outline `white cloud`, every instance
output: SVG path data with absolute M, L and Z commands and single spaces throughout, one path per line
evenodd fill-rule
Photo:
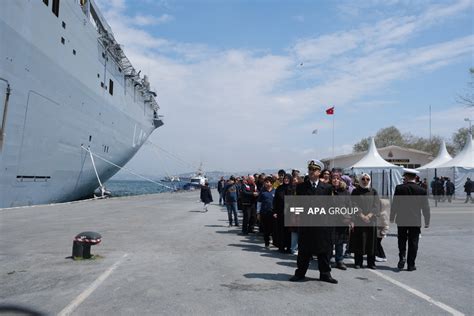
M 392 105 L 391 101 L 379 102 L 384 87 L 396 80 L 436 69 L 472 53 L 474 36 L 467 36 L 410 49 L 399 47 L 401 43 L 428 27 L 420 22 L 435 23 L 441 18 L 454 15 L 467 7 L 464 1 L 452 6 L 434 7 L 422 14 L 386 18 L 372 25 L 364 25 L 355 29 L 298 40 L 286 56 L 241 49 L 230 49 L 221 51 L 202 43 L 183 43 L 157 37 L 140 27 L 152 24 L 153 17 L 148 15 L 127 17 L 122 1 L 115 1 L 105 13 L 118 41 L 124 45 L 126 53 L 137 69 L 143 69 L 149 76 L 165 116 L 165 125 L 152 135 L 151 140 L 197 164 L 202 159 L 208 169 L 238 170 L 296 166 L 309 157 L 331 156 L 330 140 L 326 137 L 332 128 L 331 119 L 324 114 L 324 108 L 336 104 L 336 110 L 356 104 L 369 109 L 376 104 Z M 344 144 L 338 144 L 336 154 L 346 153 L 353 147 L 348 142 L 360 134 L 351 133 L 344 135 Z M 150 160 L 141 154 L 131 163 L 140 168 Z M 360 98 L 373 96 L 375 100 L 363 102 Z M 310 132 L 316 128 L 321 132 L 315 137 Z M 336 121 L 337 130 L 345 128 L 340 122 Z M 314 149 L 306 144 L 314 143 Z M 300 84 L 288 86 L 296 81 Z
M 467 122 L 463 120 L 466 118 L 474 119 L 474 109 L 459 105 L 460 106 L 454 106 L 444 110 L 432 112 L 431 117 L 432 135 L 437 135 L 441 136 L 446 140 L 450 140 L 453 133 L 457 131 L 460 128 L 469 126 Z M 428 137 L 429 133 L 429 123 L 430 117 L 428 113 L 427 114 L 413 117 L 407 117 L 398 127 L 402 130 L 409 130 L 412 134 L 422 136 Z
M 142 26 L 155 25 L 164 24 L 170 22 L 174 20 L 173 16 L 166 14 L 160 15 L 162 16 L 157 17 L 150 15 L 137 15 L 130 19 L 130 23 L 137 26 Z

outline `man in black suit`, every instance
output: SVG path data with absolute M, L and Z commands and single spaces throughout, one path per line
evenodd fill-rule
M 320 280 L 322 281 L 337 284 L 337 280 L 333 279 L 331 275 L 330 259 L 334 242 L 333 238 L 334 236 L 333 227 L 299 227 L 298 231 L 299 235 L 298 245 L 297 268 L 294 275 L 289 280 L 293 282 L 304 280 L 312 255 L 316 253 L 318 261 L 318 266 L 320 273 Z M 296 188 L 296 195 L 332 195 L 332 186 L 319 181 L 319 176 L 321 171 L 324 167 L 323 163 L 317 160 L 311 160 L 308 164 L 308 176 L 305 182 L 298 184 Z
M 400 185 L 396 186 L 391 209 L 390 220 L 393 224 L 394 220 L 398 227 L 398 238 L 399 258 L 398 267 L 401 271 L 407 261 L 408 265 L 407 270 L 412 271 L 416 270 L 415 261 L 417 254 L 420 231 L 421 231 L 421 214 L 423 214 L 425 224 L 425 228 L 428 228 L 430 223 L 430 209 L 426 190 L 414 182 L 416 177 L 419 172 L 413 169 L 404 169 L 404 173 L 405 183 Z M 406 246 L 408 240 L 408 257 L 406 257 Z

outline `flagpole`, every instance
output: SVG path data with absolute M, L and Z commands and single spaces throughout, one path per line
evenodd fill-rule
M 331 115 L 333 116 L 332 133 L 332 168 L 330 169 L 334 168 L 334 160 L 335 158 L 334 153 L 334 148 L 335 144 L 334 139 L 334 120 L 335 120 L 334 118 L 335 114 Z
M 430 146 L 431 144 L 432 139 L 431 128 L 431 105 L 429 105 L 429 136 Z

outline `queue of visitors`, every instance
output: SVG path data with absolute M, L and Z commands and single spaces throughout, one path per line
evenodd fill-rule
M 387 260 L 382 244 L 383 238 L 387 235 L 389 227 L 389 212 L 391 222 L 395 221 L 399 227 L 399 269 L 403 269 L 406 259 L 406 245 L 408 241 L 408 271 L 416 271 L 415 262 L 420 230 L 403 227 L 400 218 L 409 217 L 422 212 L 425 222 L 425 228 L 429 226 L 430 212 L 425 189 L 416 179 L 417 170 L 405 169 L 405 183 L 396 187 L 394 199 L 397 200 L 397 195 L 410 195 L 405 192 L 416 191 L 421 197 L 420 203 L 412 206 L 412 213 L 408 214 L 403 212 L 390 210 L 390 203 L 386 200 L 380 199 L 376 190 L 371 187 L 371 176 L 365 172 L 358 177 L 343 175 L 341 171 L 325 169 L 323 163 L 317 160 L 311 160 L 308 164 L 308 174 L 302 177 L 299 170 L 292 170 L 290 174 L 281 169 L 276 175 L 257 174 L 239 177 L 232 176 L 226 180 L 222 177 L 218 184 L 219 204 L 227 208 L 229 227 L 239 227 L 242 235 L 262 233 L 265 248 L 270 248 L 270 241 L 282 253 L 297 255 L 297 269 L 290 281 L 299 281 L 304 279 L 312 257 L 317 257 L 320 280 L 331 283 L 339 283 L 331 275 L 330 259 L 334 256 L 334 267 L 341 270 L 347 269 L 344 259 L 354 254 L 354 269 L 364 268 L 363 257 L 367 258 L 367 268 L 376 270 L 376 262 L 383 262 Z M 285 197 L 290 195 L 326 195 L 352 198 L 352 203 L 357 200 L 362 210 L 360 214 L 349 219 L 338 227 L 285 227 L 284 214 Z M 238 221 L 237 211 L 243 212 L 242 224 Z M 416 185 L 417 189 L 413 190 L 412 185 Z

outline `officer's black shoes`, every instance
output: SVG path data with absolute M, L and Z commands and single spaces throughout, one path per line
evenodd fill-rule
M 325 274 L 320 274 L 320 281 L 326 282 L 334 284 L 336 284 L 339 282 L 336 279 L 332 278 L 331 274 L 329 273 L 323 273 Z
M 336 264 L 336 268 L 342 270 L 347 270 L 347 266 L 341 261 L 342 262 L 337 262 Z
M 407 267 L 407 271 L 413 271 L 417 270 L 416 266 L 412 265 L 414 266 L 409 266 Z
M 406 261 L 405 259 L 400 259 L 397 265 L 398 269 L 401 270 L 404 268 Z
M 369 269 L 376 270 L 376 266 L 374 265 L 369 265 L 367 266 Z
M 361 266 L 359 265 L 354 265 L 354 269 L 361 269 Z
M 293 275 L 295 276 L 292 276 L 289 280 L 289 281 L 294 282 L 300 282 L 304 280 L 305 280 L 305 276 Z

